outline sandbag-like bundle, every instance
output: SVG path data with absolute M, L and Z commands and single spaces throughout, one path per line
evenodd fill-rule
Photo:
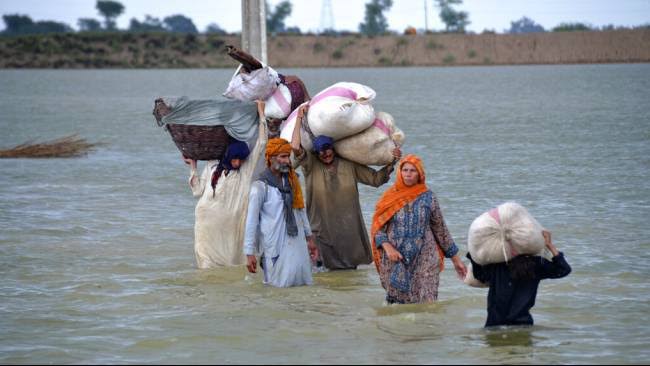
M 309 151 L 313 148 L 311 136 L 327 135 L 336 141 L 359 133 L 371 126 L 375 118 L 375 113 L 371 103 L 377 94 L 372 89 L 361 84 L 348 82 L 339 82 L 325 89 L 316 95 L 309 103 L 309 110 L 301 132 L 301 145 Z M 281 137 L 291 142 L 298 109 L 297 107 L 282 125 L 281 130 Z
M 276 119 L 283 119 L 287 117 L 291 112 L 291 108 L 292 98 L 289 88 L 284 84 L 280 84 L 272 94 L 265 102 L 265 116 Z
M 477 217 L 470 226 L 468 236 L 468 249 L 474 261 L 481 265 L 506 262 L 518 254 L 538 255 L 543 254 L 545 243 L 542 233 L 543 227 L 528 212 L 524 207 L 514 202 L 507 202 Z
M 231 80 L 226 90 L 223 95 L 228 98 L 244 101 L 266 100 L 276 89 L 280 83 L 280 79 L 277 72 L 269 66 L 265 66 L 249 73 L 241 72 L 241 66 Z
M 386 165 L 390 163 L 394 160 L 393 151 L 396 147 L 402 145 L 405 137 L 403 131 L 396 127 L 393 117 L 389 114 L 384 112 L 378 112 L 374 121 L 370 127 L 358 134 L 348 137 L 336 142 L 334 146 L 336 153 L 346 159 L 365 165 Z

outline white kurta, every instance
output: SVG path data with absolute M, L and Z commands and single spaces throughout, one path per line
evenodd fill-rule
M 264 282 L 275 287 L 288 287 L 312 284 L 311 262 L 308 251 L 306 237 L 311 235 L 311 230 L 305 209 L 292 209 L 298 229 L 298 234 L 292 238 L 287 233 L 282 196 L 279 190 L 260 181 L 254 181 L 251 187 L 246 225 L 243 254 L 248 255 L 255 255 L 259 250 L 264 256 Z
M 214 190 L 214 194 L 210 183 L 212 174 L 216 170 L 218 161 L 208 161 L 200 177 L 195 170 L 191 172 L 190 181 L 192 192 L 195 197 L 200 197 L 195 210 L 195 242 L 194 246 L 197 266 L 202 269 L 218 266 L 232 266 L 246 264 L 246 258 L 243 254 L 242 246 L 244 235 L 246 213 L 251 182 L 258 162 L 263 155 L 266 147 L 267 135 L 264 123 L 260 123 L 258 137 L 249 157 L 238 170 L 231 171 L 227 176 L 222 173 Z

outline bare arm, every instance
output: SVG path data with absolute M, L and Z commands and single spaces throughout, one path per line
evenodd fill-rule
M 308 112 L 309 106 L 308 104 L 303 104 L 299 109 L 297 114 L 296 121 L 294 129 L 292 136 L 291 146 L 295 156 L 301 156 L 304 151 L 301 145 L 301 132 L 302 121 L 307 112 Z

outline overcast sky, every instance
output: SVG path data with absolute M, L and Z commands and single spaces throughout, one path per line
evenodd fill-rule
M 527 16 L 548 30 L 563 22 L 582 22 L 597 26 L 612 24 L 619 26 L 635 26 L 650 23 L 650 0 L 464 0 L 462 5 L 456 8 L 468 12 L 471 23 L 468 30 L 480 33 L 486 29 L 501 31 L 509 28 L 511 21 Z M 142 21 L 147 14 L 161 19 L 169 15 L 182 14 L 192 19 L 199 30 L 203 31 L 209 23 L 216 23 L 228 32 L 241 31 L 241 6 L 238 0 L 192 0 L 184 2 L 176 0 L 121 0 L 126 12 L 117 19 L 118 28 L 126 29 L 132 17 Z M 76 29 L 78 18 L 100 18 L 95 6 L 97 0 L 0 0 L 0 14 L 28 14 L 34 21 L 53 20 L 66 23 Z M 390 29 L 400 31 L 409 26 L 425 28 L 425 0 L 394 0 L 392 8 L 386 14 Z M 286 26 L 298 26 L 303 31 L 317 31 L 321 25 L 321 11 L 323 0 L 292 0 L 293 12 L 286 22 Z M 366 0 L 330 0 L 336 29 L 357 31 L 359 23 L 363 21 Z M 439 30 L 444 27 L 438 16 L 438 9 L 433 7 L 434 0 L 427 0 L 429 29 Z M 281 0 L 269 0 L 273 7 Z M 2 21 L 1 28 L 5 26 Z

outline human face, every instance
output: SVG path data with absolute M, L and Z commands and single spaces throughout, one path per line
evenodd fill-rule
M 419 174 L 416 168 L 413 164 L 409 163 L 403 164 L 400 172 L 404 183 L 408 188 L 418 183 L 419 179 Z
M 271 158 L 271 170 L 276 173 L 288 173 L 290 169 L 290 153 L 281 153 L 272 157 Z
M 241 167 L 241 163 L 242 163 L 241 159 L 232 159 L 230 163 L 233 169 L 239 169 Z
M 331 164 L 334 160 L 334 155 L 335 157 L 334 151 L 332 148 L 328 148 L 319 152 L 318 156 L 320 161 L 327 165 Z

